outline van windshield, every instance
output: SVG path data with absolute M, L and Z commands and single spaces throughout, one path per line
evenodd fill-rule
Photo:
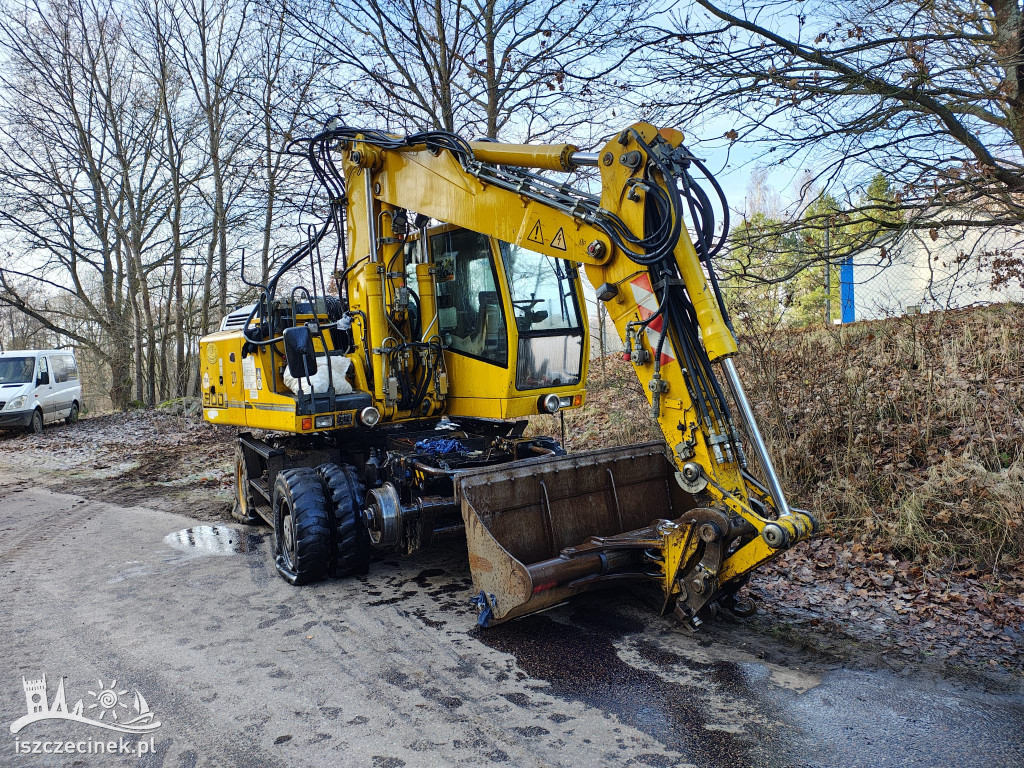
M 4 357 L 0 359 L 0 384 L 15 383 L 27 383 L 33 381 L 35 359 L 31 357 Z

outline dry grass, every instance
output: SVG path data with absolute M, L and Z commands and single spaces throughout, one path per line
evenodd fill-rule
M 835 536 L 856 538 L 872 549 L 890 551 L 933 567 L 1006 568 L 1024 558 L 1024 307 L 1005 305 L 803 331 L 776 330 L 742 340 L 739 365 L 765 437 L 793 502 L 815 510 Z M 628 364 L 612 357 L 592 362 L 587 407 L 565 415 L 567 446 L 571 451 L 660 438 L 642 389 Z M 558 421 L 539 416 L 534 429 L 558 435 Z

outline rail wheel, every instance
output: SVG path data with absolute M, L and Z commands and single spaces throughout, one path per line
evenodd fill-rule
M 236 442 L 234 460 L 235 479 L 234 492 L 234 505 L 231 513 L 233 518 L 242 524 L 255 525 L 261 522 L 261 518 L 256 511 L 255 504 L 249 481 L 248 467 L 245 454 L 240 442 Z
M 313 468 L 301 467 L 282 471 L 277 476 L 273 492 L 274 546 L 275 564 L 280 575 L 291 584 L 298 586 L 323 579 L 327 576 L 331 560 L 331 535 L 328 503 L 320 477 Z

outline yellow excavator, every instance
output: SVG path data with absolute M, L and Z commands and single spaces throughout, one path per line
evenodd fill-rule
M 686 149 L 681 132 L 637 122 L 594 153 L 569 145 L 517 145 L 465 140 L 450 132 L 428 131 L 404 136 L 346 126 L 334 119 L 320 134 L 293 142 L 290 151 L 307 159 L 323 190 L 318 220 L 249 307 L 233 312 L 201 344 L 203 416 L 213 424 L 241 427 L 235 453 L 235 519 L 272 525 L 276 569 L 292 585 L 366 572 L 374 550 L 414 551 L 438 537 L 465 532 L 479 621 L 485 627 L 550 607 L 586 590 L 628 583 L 645 584 L 659 606 L 695 628 L 721 608 L 746 616 L 755 606 L 737 594 L 753 570 L 816 531 L 814 516 L 789 507 L 733 363 L 738 348 L 712 265 L 729 229 L 724 195 L 703 163 Z M 553 438 L 527 435 L 527 417 L 578 408 L 584 403 L 590 340 L 581 265 L 619 333 L 665 441 L 567 454 Z M 718 195 L 725 220 L 718 235 L 707 181 Z

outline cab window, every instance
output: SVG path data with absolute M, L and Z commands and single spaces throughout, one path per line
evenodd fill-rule
M 489 239 L 484 235 L 464 229 L 456 229 L 430 236 L 430 246 L 437 284 L 438 323 L 444 343 L 454 351 L 507 367 L 508 349 L 506 322 L 502 307 Z
M 551 258 L 511 243 L 501 242 L 500 246 L 518 329 L 520 333 L 580 329 L 580 315 L 578 310 L 572 278 L 574 274 L 563 260 Z
M 519 336 L 516 376 L 516 388 L 521 391 L 579 384 L 582 372 L 583 338 L 580 310 L 576 296 L 576 274 L 566 261 L 545 256 L 514 244 L 502 242 L 500 247 Z

